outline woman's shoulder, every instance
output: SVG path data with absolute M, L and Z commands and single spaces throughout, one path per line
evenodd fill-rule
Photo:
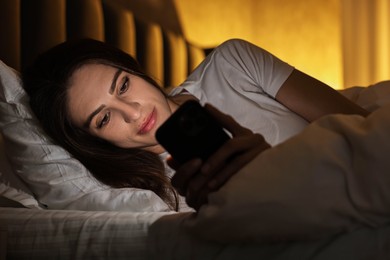
M 248 41 L 240 38 L 231 38 L 233 39 L 229 39 L 223 42 L 215 48 L 217 49 L 234 48 L 241 48 L 251 44 L 253 44 Z
M 251 54 L 250 47 L 248 46 L 254 45 L 249 42 L 245 40 L 237 38 L 233 38 L 225 41 L 216 47 L 214 49 L 198 66 L 196 69 L 191 72 L 185 81 L 180 85 L 186 87 L 195 83 L 200 84 L 201 80 L 203 85 L 215 84 L 216 76 L 218 74 L 222 74 L 231 73 L 231 68 L 233 67 L 241 71 L 244 71 L 242 69 L 250 58 Z
M 225 41 L 216 47 L 214 48 L 213 52 L 217 52 L 225 54 L 234 54 L 248 48 L 248 46 L 252 45 L 251 43 L 245 40 L 237 38 L 233 38 Z
M 240 57 L 239 53 L 243 54 L 246 50 L 246 46 L 250 45 L 251 43 L 245 40 L 237 38 L 233 38 L 225 41 L 214 48 L 198 66 L 189 76 L 188 79 L 192 79 L 194 77 L 199 76 L 199 74 L 203 75 L 206 71 L 210 71 L 215 66 L 219 68 L 219 69 L 227 63 L 231 64 L 237 62 L 233 62 L 239 57 Z
M 233 66 L 237 67 L 241 67 L 248 63 L 251 64 L 256 60 L 261 59 L 268 55 L 268 52 L 262 48 L 246 40 L 238 38 L 233 38 L 223 42 L 214 49 L 213 52 L 214 59 L 222 59 L 224 60 Z

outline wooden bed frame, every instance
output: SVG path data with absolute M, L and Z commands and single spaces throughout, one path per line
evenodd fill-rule
M 146 20 L 133 14 L 131 10 L 121 6 L 119 2 L 106 0 L 36 0 L 32 1 L 12 0 L 0 1 L 0 59 L 8 65 L 20 71 L 34 59 L 37 54 L 67 39 L 92 38 L 110 43 L 128 52 L 139 61 L 146 71 L 151 75 L 164 87 L 178 86 L 185 78 L 205 57 L 204 50 L 188 43 L 183 36 L 164 29 L 161 25 Z

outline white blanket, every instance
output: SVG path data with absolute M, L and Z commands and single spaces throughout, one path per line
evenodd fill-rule
M 216 260 L 259 259 L 274 260 L 343 260 L 386 260 L 390 259 L 390 225 L 385 226 L 377 229 L 364 228 L 351 232 L 313 241 L 299 241 L 272 243 L 236 243 L 222 244 L 201 239 L 194 236 L 186 229 L 184 224 L 191 215 L 187 213 L 182 213 L 162 217 L 151 226 L 148 237 L 148 259 L 171 260 L 171 259 Z M 240 225 L 245 224 L 245 221 L 241 221 Z
M 390 218 L 390 107 L 383 99 L 377 107 L 371 100 L 359 96 L 361 92 L 374 94 L 370 98 L 379 99 L 374 89 L 359 89 L 358 93 L 351 98 L 364 101 L 365 105 L 376 111 L 366 118 L 359 116 L 333 115 L 325 117 L 311 124 L 300 134 L 261 154 L 233 177 L 219 190 L 209 196 L 209 203 L 201 208 L 197 215 L 193 214 L 181 216 L 181 221 L 171 221 L 175 216 L 165 217 L 157 221 L 152 228 L 152 238 L 169 237 L 171 242 L 155 245 L 152 251 L 166 257 L 184 257 L 177 252 L 198 250 L 198 256 L 204 250 L 209 251 L 209 259 L 230 259 L 225 253 L 238 256 L 266 256 L 266 259 L 272 259 L 272 251 L 276 259 L 294 255 L 302 257 L 297 259 L 305 259 L 309 256 L 314 259 L 387 259 L 390 255 L 390 232 L 389 228 Z M 176 252 L 168 249 L 175 242 Z M 266 246 L 270 242 L 278 243 Z M 384 89 L 389 93 L 389 86 Z M 333 258 L 320 258 L 326 256 Z
M 312 124 L 297 136 L 280 145 L 261 154 L 238 173 L 223 187 L 209 197 L 209 204 L 201 208 L 197 217 L 187 222 L 193 231 L 204 238 L 222 242 L 254 241 L 317 238 L 346 231 L 350 231 L 362 226 L 371 227 L 378 227 L 390 222 L 390 105 L 376 111 L 368 117 L 337 115 L 326 117 Z

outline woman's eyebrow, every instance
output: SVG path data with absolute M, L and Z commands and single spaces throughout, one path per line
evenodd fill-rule
M 90 125 L 93 118 L 94 117 L 105 107 L 105 105 L 101 105 L 88 116 L 87 119 L 83 125 L 84 128 L 88 129 Z M 121 69 L 118 69 L 114 75 L 111 85 L 108 92 L 110 93 L 108 94 L 113 94 L 115 90 L 116 86 L 116 83 L 119 76 L 122 71 Z
M 113 93 L 115 89 L 117 80 L 119 76 L 122 71 L 121 69 L 118 69 L 114 75 L 111 85 L 110 90 L 109 88 L 109 93 L 112 94 L 113 94 Z
M 105 106 L 106 105 L 102 105 L 100 106 L 94 111 L 89 115 L 86 121 L 83 125 L 84 128 L 88 129 L 90 125 L 92 120 Z

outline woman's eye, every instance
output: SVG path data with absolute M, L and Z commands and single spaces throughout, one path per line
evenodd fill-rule
M 129 79 L 130 78 L 126 77 L 125 76 L 123 84 L 121 85 L 119 89 L 118 94 L 121 95 L 127 91 L 129 87 Z
M 108 123 L 110 119 L 110 112 L 106 112 L 103 117 L 98 123 L 97 128 L 100 129 Z

